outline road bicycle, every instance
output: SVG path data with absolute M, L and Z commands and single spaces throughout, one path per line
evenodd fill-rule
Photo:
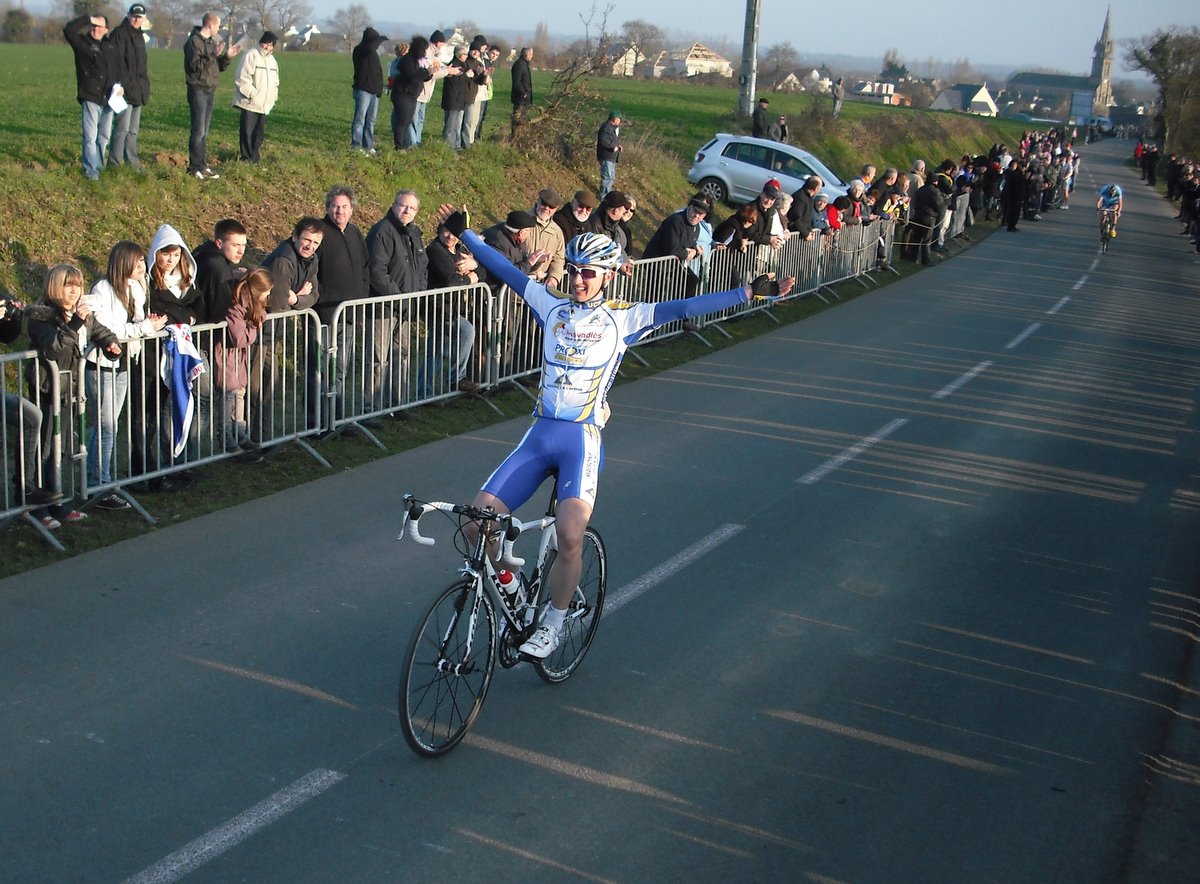
M 1102 253 L 1107 253 L 1111 241 L 1115 236 L 1115 228 L 1116 224 L 1115 215 L 1115 210 L 1111 209 L 1104 209 L 1100 211 L 1100 237 Z
M 399 694 L 399 715 L 405 739 L 412 750 L 423 757 L 443 756 L 461 742 L 477 717 L 489 689 L 497 659 L 506 670 L 523 661 L 532 663 L 539 676 L 548 683 L 562 682 L 574 672 L 592 644 L 603 610 L 607 580 L 606 550 L 599 534 L 590 526 L 584 532 L 580 581 L 567 611 L 559 647 L 543 660 L 520 654 L 519 647 L 538 627 L 538 615 L 550 601 L 549 580 L 557 554 L 556 516 L 557 480 L 545 516 L 525 522 L 510 514 L 453 503 L 417 501 L 410 493 L 404 495 L 405 515 L 401 536 L 427 546 L 436 541 L 419 533 L 419 520 L 430 511 L 440 511 L 455 525 L 454 546 L 465 558 L 458 577 L 437 596 L 412 633 L 403 663 Z M 525 560 L 514 555 L 514 545 L 524 532 L 534 529 L 541 532 L 532 570 L 525 575 Z M 515 575 L 516 591 L 508 592 L 499 588 L 497 573 L 507 565 Z M 488 550 L 501 549 L 500 565 L 494 564 Z M 473 539 L 466 529 L 473 522 L 478 528 Z

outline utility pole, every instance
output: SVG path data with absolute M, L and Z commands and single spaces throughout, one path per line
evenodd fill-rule
M 760 15 L 760 0 L 747 0 L 742 59 L 739 80 L 739 95 L 737 109 L 740 116 L 749 117 L 752 113 L 755 101 L 758 38 Z

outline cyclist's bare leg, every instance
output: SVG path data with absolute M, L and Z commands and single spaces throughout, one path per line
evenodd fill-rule
M 582 499 L 573 497 L 558 501 L 556 516 L 557 555 L 551 573 L 551 603 L 557 610 L 566 610 L 578 585 L 581 572 L 583 537 L 592 513 L 592 506 Z
M 490 507 L 496 512 L 506 514 L 510 512 L 506 504 L 497 497 L 481 489 L 477 494 L 472 505 L 477 508 L 482 509 Z M 479 523 L 472 521 L 463 527 L 469 543 L 473 545 L 478 535 Z M 497 562 L 501 553 L 499 540 L 489 543 L 488 553 L 493 562 Z

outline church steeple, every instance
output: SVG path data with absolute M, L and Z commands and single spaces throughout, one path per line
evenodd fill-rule
M 1108 7 L 1101 34 L 1095 45 L 1091 72 L 1089 80 L 1094 90 L 1093 114 L 1107 116 L 1108 108 L 1112 103 L 1111 72 L 1114 50 L 1111 34 L 1111 7 Z

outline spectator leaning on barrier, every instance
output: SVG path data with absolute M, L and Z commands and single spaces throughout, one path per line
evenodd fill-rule
M 354 113 L 351 125 L 351 147 L 373 156 L 377 153 L 375 149 L 375 128 L 379 100 L 383 91 L 383 77 L 382 64 L 378 52 L 380 45 L 389 38 L 380 34 L 371 26 L 363 30 L 361 41 L 352 49 L 352 64 L 353 70 L 352 93 L 354 104 Z
M 16 463 L 12 473 L 19 506 L 45 506 L 58 502 L 62 497 L 61 492 L 52 492 L 40 487 L 39 472 L 39 434 L 42 422 L 42 413 L 34 403 L 15 392 L 5 390 L 3 400 L 4 422 L 16 432 L 9 435 Z M 23 303 L 0 297 L 0 343 L 9 344 L 20 338 L 23 322 Z
M 137 172 L 142 169 L 137 152 L 137 145 L 142 107 L 148 103 L 150 92 L 145 38 L 142 30 L 146 20 L 146 7 L 141 3 L 135 3 L 129 7 L 127 16 L 108 36 L 114 46 L 119 64 L 117 82 L 121 83 L 127 107 L 116 116 L 110 144 L 108 164 L 112 166 L 127 164 Z
M 322 221 L 324 236 L 317 253 L 318 262 L 317 275 L 321 296 L 315 307 L 322 323 L 330 326 L 338 369 L 336 373 L 337 383 L 335 406 L 340 418 L 344 396 L 346 375 L 354 370 L 358 355 L 358 337 L 355 333 L 356 311 L 352 308 L 344 310 L 341 321 L 335 324 L 334 319 L 340 305 L 348 301 L 369 297 L 369 274 L 366 240 L 359 227 L 351 220 L 356 207 L 352 190 L 348 186 L 336 185 L 327 192 L 325 203 L 326 213 Z M 313 390 L 314 399 L 320 392 Z
M 260 37 L 257 46 L 246 52 L 236 74 L 233 106 L 240 109 L 239 144 L 239 155 L 243 162 L 257 163 L 260 159 L 260 150 L 265 134 L 265 120 L 279 98 L 279 71 L 274 51 L 278 38 L 272 31 L 265 31 Z
M 82 165 L 85 178 L 98 181 L 100 171 L 103 166 L 113 123 L 113 111 L 108 102 L 114 93 L 120 94 L 119 80 L 120 64 L 116 47 L 105 38 L 108 31 L 106 16 L 98 14 L 84 14 L 67 23 L 62 33 L 74 52 L 77 93 L 77 99 L 81 106 L 82 152 Z
M 616 180 L 616 168 L 622 148 L 620 137 L 620 129 L 622 122 L 621 112 L 613 109 L 598 131 L 597 139 L 596 154 L 600 169 L 600 183 L 598 195 L 601 199 L 614 187 Z
M 588 231 L 603 234 L 615 242 L 621 248 L 623 257 L 628 260 L 629 244 L 623 222 L 628 201 L 624 193 L 617 190 L 611 190 L 601 201 L 598 210 L 594 212 L 589 220 Z
M 39 385 L 34 390 L 35 376 L 32 363 L 28 367 L 27 380 L 42 414 L 42 466 L 43 484 L 53 493 L 62 491 L 61 462 L 55 456 L 54 438 L 59 431 L 63 435 L 61 452 L 75 451 L 74 420 L 58 419 L 57 408 L 62 407 L 65 415 L 70 416 L 68 403 L 72 394 L 72 383 L 66 378 L 58 385 L 58 402 L 54 401 L 53 372 L 70 372 L 73 377 L 79 377 L 85 352 L 94 345 L 115 358 L 121 355 L 122 347 L 115 333 L 101 324 L 81 301 L 83 293 L 83 276 L 79 268 L 61 263 L 48 270 L 42 302 L 25 309 L 30 345 L 44 362 L 40 367 Z M 65 504 L 56 504 L 46 509 L 33 512 L 45 528 L 58 528 L 62 522 L 78 522 L 87 516 Z
M 752 242 L 777 248 L 783 244 L 782 232 L 786 230 L 786 223 L 779 215 L 777 204 L 780 193 L 780 182 L 773 178 L 766 182 L 756 201 L 759 213 L 759 217 L 754 227 L 747 231 L 747 236 Z
M 196 265 L 196 287 L 201 293 L 203 306 L 200 312 L 200 322 L 218 323 L 224 320 L 231 306 L 232 282 L 242 277 L 248 271 L 241 264 L 248 242 L 247 231 L 244 225 L 236 219 L 222 219 L 215 224 L 213 239 L 205 241 L 192 252 Z
M 81 301 L 98 321 L 124 340 L 128 361 L 110 355 L 101 349 L 92 347 L 87 354 L 84 378 L 89 419 L 87 474 L 89 488 L 111 483 L 119 419 L 131 388 L 135 394 L 130 416 L 135 438 L 144 432 L 143 412 L 146 399 L 142 361 L 143 339 L 162 330 L 168 321 L 165 315 L 148 313 L 146 252 L 137 243 L 125 240 L 117 243 L 110 252 L 105 275 Z M 96 501 L 96 508 L 111 510 L 130 509 L 130 504 L 118 494 L 108 492 Z
M 667 216 L 649 242 L 643 254 L 644 259 L 673 256 L 686 265 L 701 254 L 698 246 L 699 224 L 711 212 L 711 203 L 704 194 L 696 193 L 683 209 Z
M 548 261 L 537 270 L 533 278 L 556 290 L 563 281 L 565 261 L 565 240 L 561 228 L 553 218 L 562 205 L 562 199 L 553 188 L 544 188 L 539 193 L 532 210 L 536 225 L 529 230 L 529 246 L 531 250 L 545 252 L 549 257 Z
M 821 189 L 824 182 L 817 176 L 813 175 L 808 177 L 802 187 L 793 194 L 792 204 L 787 214 L 788 229 L 806 240 L 810 240 L 814 237 L 813 230 L 813 198 Z
M 421 230 L 414 223 L 420 208 L 420 199 L 414 191 L 406 189 L 398 192 L 388 213 L 370 228 L 366 242 L 368 255 L 370 291 L 372 298 L 426 290 L 428 279 L 428 259 Z M 383 305 L 376 310 L 372 323 L 373 350 L 371 390 L 374 408 L 378 410 L 402 405 L 407 381 L 411 330 L 406 305 Z
M 183 56 L 190 122 L 188 174 L 200 180 L 221 177 L 208 164 L 206 152 L 207 138 L 211 124 L 219 73 L 228 67 L 232 58 L 241 52 L 241 44 L 235 44 L 227 50 L 224 42 L 215 39 L 220 29 L 221 19 L 214 12 L 204 14 L 201 25 L 194 27 L 184 46 Z

